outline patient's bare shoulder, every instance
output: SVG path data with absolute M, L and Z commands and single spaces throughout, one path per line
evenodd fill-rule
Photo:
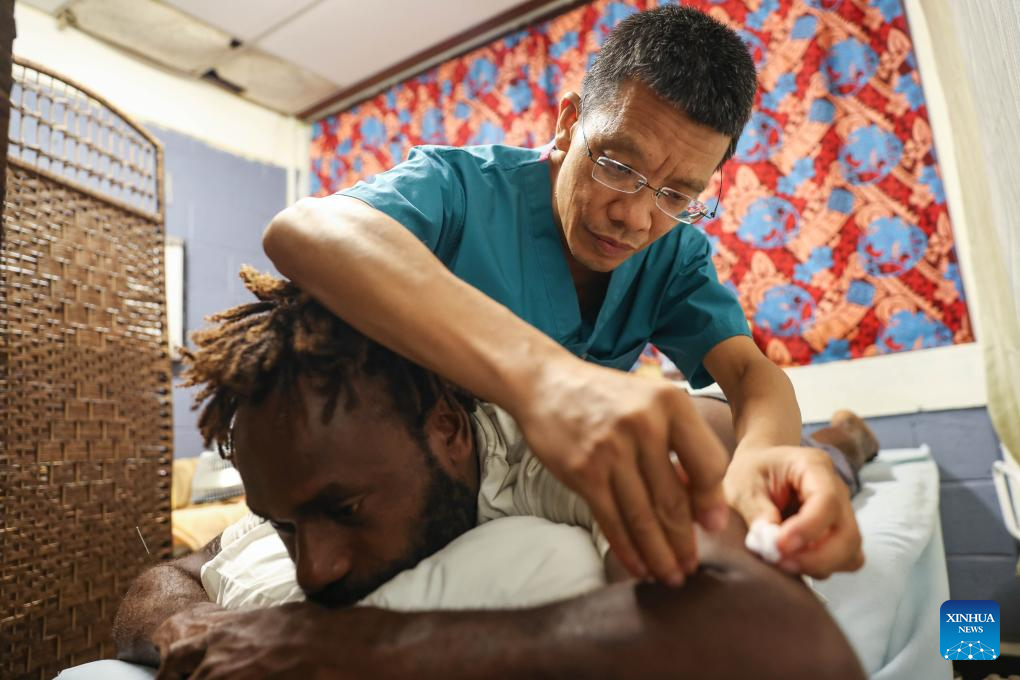
M 764 562 L 745 547 L 745 540 L 748 529 L 746 523 L 740 515 L 731 509 L 727 527 L 720 533 L 710 533 L 705 531 L 699 526 L 695 526 L 701 571 L 710 571 L 721 575 L 731 574 L 745 576 L 766 574 L 770 577 L 783 576 L 800 583 L 800 579 L 786 574 L 775 567 Z M 608 583 L 630 580 L 630 575 L 618 561 L 611 550 L 606 555 L 605 561 L 606 579 Z
M 800 578 L 789 574 L 766 562 L 747 548 L 745 544 L 748 528 L 743 518 L 735 511 L 730 508 L 730 517 L 726 528 L 721 532 L 713 534 L 705 531 L 699 526 L 695 527 L 698 544 L 701 567 L 727 570 L 736 569 L 753 573 L 763 573 L 776 574 L 791 578 L 798 583 L 802 583 Z
M 696 534 L 701 561 L 725 561 L 730 560 L 739 555 L 752 556 L 745 546 L 745 539 L 748 529 L 747 525 L 741 516 L 731 508 L 730 515 L 725 529 L 717 533 L 710 533 L 695 525 Z

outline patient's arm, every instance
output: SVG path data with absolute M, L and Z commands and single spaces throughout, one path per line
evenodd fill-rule
M 681 589 L 654 584 L 618 583 L 574 599 L 534 609 L 500 611 L 403 613 L 365 607 L 330 610 L 306 602 L 259 610 L 210 614 L 213 625 L 204 633 L 175 644 L 165 657 L 162 677 L 178 677 L 198 668 L 217 677 L 245 678 L 320 672 L 322 677 L 359 678 L 443 677 L 448 678 L 535 677 L 717 677 L 862 679 L 863 673 L 845 638 L 814 595 L 798 581 L 757 560 L 742 547 L 742 528 L 736 524 L 720 537 L 705 537 L 702 567 Z
M 162 623 L 175 614 L 199 606 L 220 609 L 210 602 L 201 582 L 201 567 L 220 552 L 220 537 L 218 536 L 200 550 L 177 560 L 155 566 L 142 573 L 131 585 L 116 615 L 113 632 L 120 659 L 149 665 L 158 666 L 160 662 L 159 653 L 152 640 L 152 634 Z

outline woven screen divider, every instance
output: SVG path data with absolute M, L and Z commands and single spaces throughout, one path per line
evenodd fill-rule
M 15 59 L 0 275 L 0 678 L 49 678 L 67 666 L 114 655 L 111 632 L 115 612 L 132 579 L 150 564 L 170 556 L 171 368 L 167 347 L 164 287 L 164 231 L 161 146 L 154 138 L 98 96 L 41 67 Z

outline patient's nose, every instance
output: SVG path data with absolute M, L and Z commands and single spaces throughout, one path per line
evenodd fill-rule
M 331 522 L 308 522 L 299 527 L 295 539 L 295 565 L 298 584 L 307 595 L 312 595 L 343 579 L 350 572 L 352 565 L 352 554 L 345 530 Z

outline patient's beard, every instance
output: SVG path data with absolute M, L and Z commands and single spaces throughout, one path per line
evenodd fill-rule
M 359 583 L 349 583 L 346 578 L 308 596 L 312 600 L 328 607 L 346 607 L 354 604 L 403 571 L 411 568 L 475 526 L 477 522 L 477 495 L 467 485 L 452 478 L 438 464 L 431 453 L 424 451 L 429 470 L 430 481 L 418 531 L 406 556 L 390 564 L 384 571 Z

